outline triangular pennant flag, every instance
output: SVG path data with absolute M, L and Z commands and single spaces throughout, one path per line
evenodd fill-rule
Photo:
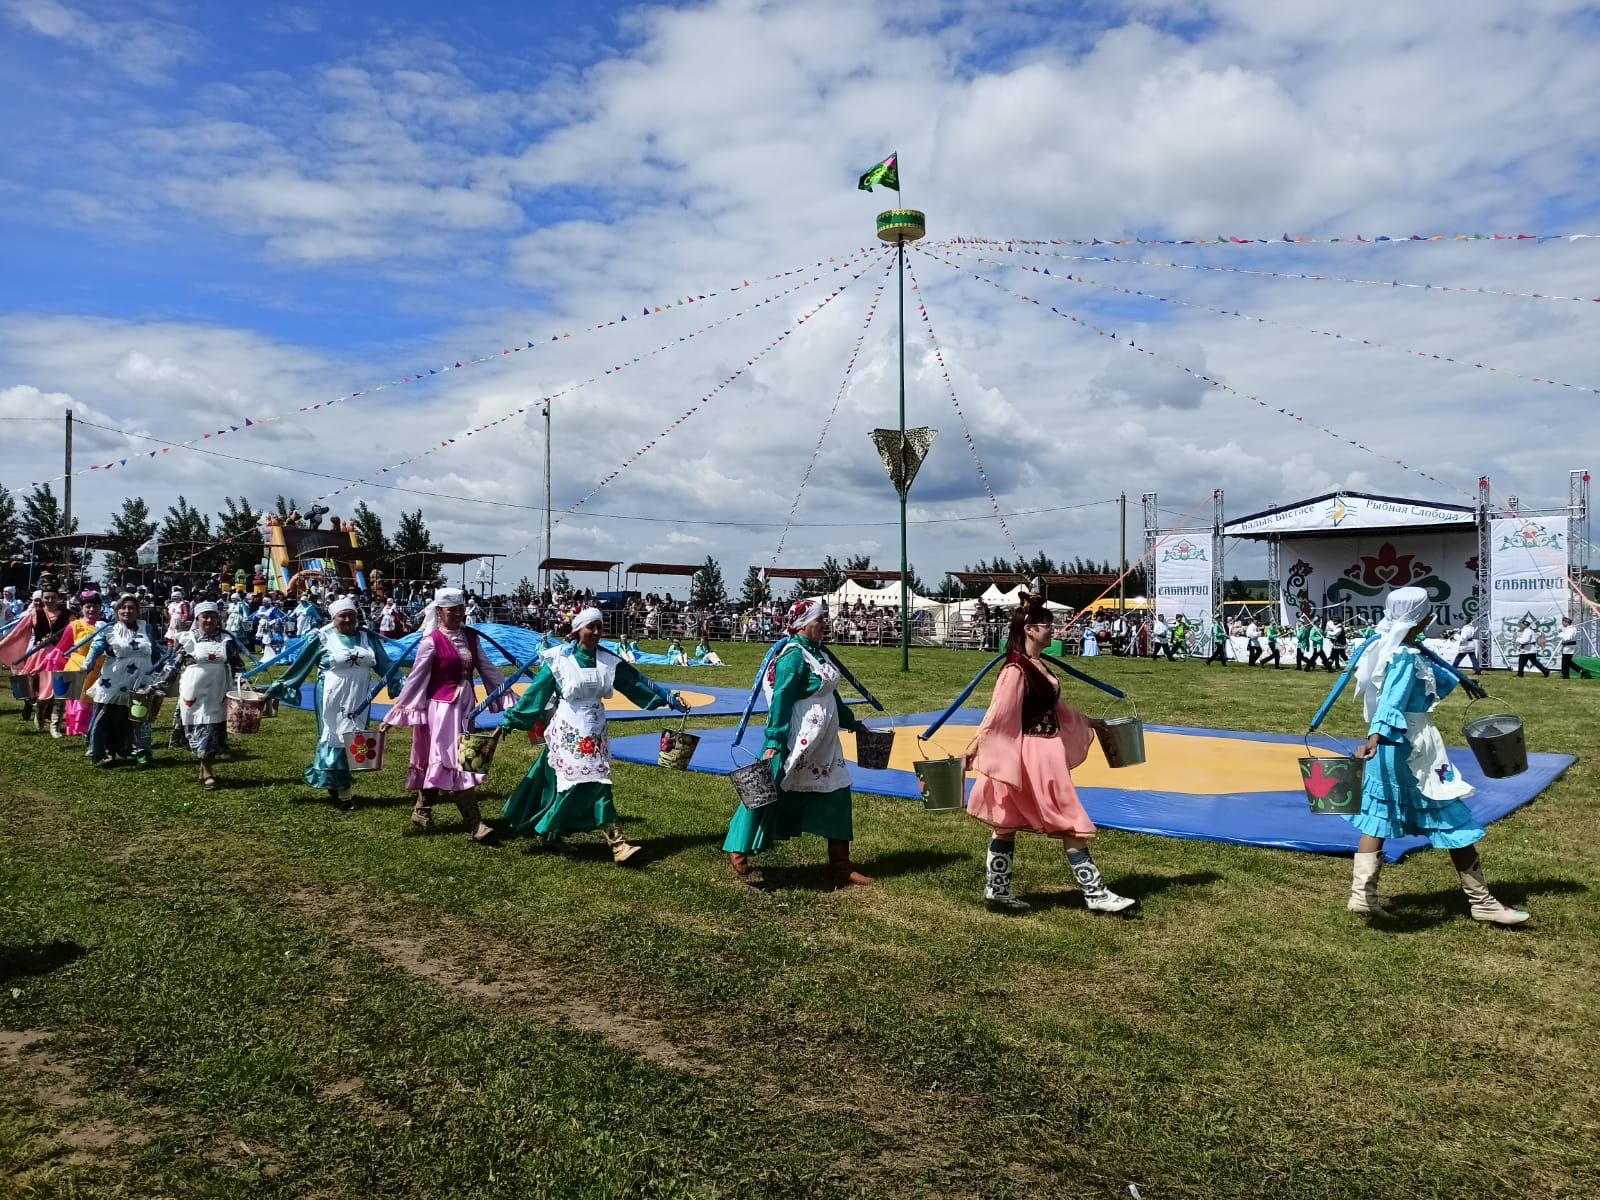
M 901 496 L 906 495 L 932 444 L 937 431 L 928 427 L 917 427 L 905 430 L 903 434 L 898 429 L 876 429 L 871 431 L 870 436 L 882 459 L 894 487 Z

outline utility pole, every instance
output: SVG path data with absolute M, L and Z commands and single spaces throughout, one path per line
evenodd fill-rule
M 1120 573 L 1118 583 L 1118 595 L 1119 615 L 1124 615 L 1126 607 L 1126 576 L 1128 571 L 1126 537 L 1127 525 L 1127 499 L 1125 491 L 1119 494 L 1120 526 Z
M 63 505 L 63 522 L 62 533 L 70 535 L 72 523 L 72 489 L 73 431 L 73 412 L 70 408 L 65 411 L 65 471 Z
M 548 564 L 553 553 L 552 544 L 552 466 L 551 441 L 551 406 L 547 400 L 543 408 L 544 425 L 545 475 L 545 496 L 546 502 L 545 525 L 545 553 L 546 567 L 544 575 L 544 589 L 549 592 L 552 587 L 552 579 L 551 570 Z

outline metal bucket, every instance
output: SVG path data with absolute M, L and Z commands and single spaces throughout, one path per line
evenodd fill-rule
M 347 767 L 353 773 L 381 771 L 385 755 L 387 735 L 387 729 L 380 726 L 376 731 L 358 730 L 343 735 Z
M 1299 758 L 1302 785 L 1312 813 L 1322 815 L 1353 815 L 1360 812 L 1364 763 L 1350 756 L 1313 756 Z
M 946 812 L 959 810 L 963 805 L 966 763 L 964 756 L 948 758 L 918 760 L 914 764 L 925 811 L 934 812 Z
M 489 773 L 499 742 L 499 731 L 467 733 L 461 736 L 458 745 L 458 764 L 461 771 L 474 774 L 485 775 Z
M 1515 776 L 1526 771 L 1528 765 L 1523 723 L 1519 717 L 1507 713 L 1481 717 L 1465 722 L 1462 731 L 1485 777 L 1497 779 Z
M 86 685 L 87 672 L 82 670 L 56 671 L 53 676 L 53 693 L 56 698 L 78 701 L 82 700 Z
M 779 798 L 779 788 L 773 776 L 770 762 L 759 760 L 745 766 L 736 768 L 728 776 L 734 787 L 741 803 L 750 811 L 758 811 L 775 803 Z
M 154 722 L 159 715 L 165 696 L 162 691 L 152 688 L 147 690 L 133 692 L 129 707 L 129 717 L 136 722 Z
M 884 730 L 864 729 L 856 733 L 856 761 L 863 769 L 882 770 L 888 769 L 896 732 L 892 729 Z
M 1135 710 L 1130 716 L 1110 718 L 1103 716 L 1089 719 L 1109 767 L 1122 768 L 1140 765 L 1146 761 L 1143 720 Z
M 267 699 L 264 693 L 253 691 L 230 691 L 226 698 L 226 718 L 227 730 L 230 734 L 249 735 L 259 732 Z
M 658 753 L 658 765 L 665 768 L 682 771 L 687 769 L 700 739 L 698 735 L 687 732 L 683 722 L 677 729 L 668 728 L 661 730 Z

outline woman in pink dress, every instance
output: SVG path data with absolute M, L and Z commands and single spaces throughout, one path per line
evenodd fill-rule
M 980 773 L 967 804 L 967 813 L 990 826 L 984 899 L 992 910 L 1012 913 L 1026 911 L 1030 906 L 1012 893 L 1012 867 L 1016 834 L 1022 830 L 1060 840 L 1089 910 L 1116 914 L 1134 905 L 1135 901 L 1112 892 L 1105 884 L 1086 846 L 1097 831 L 1078 798 L 1069 770 L 1086 760 L 1094 731 L 1081 713 L 1061 703 L 1059 682 L 1039 659 L 1052 637 L 1052 618 L 1042 599 L 1024 592 L 1011 618 L 1006 661 L 997 680 L 988 711 L 966 753 L 968 765 Z
M 469 716 L 476 705 L 474 670 L 490 693 L 503 683 L 501 673 L 485 656 L 479 634 L 465 625 L 465 594 L 458 589 L 441 588 L 426 609 L 414 664 L 405 684 L 382 724 L 412 727 L 412 746 L 405 787 L 418 794 L 410 820 L 422 832 L 431 827 L 433 806 L 441 800 L 455 802 L 473 839 L 482 843 L 493 835 L 493 829 L 482 820 L 476 793 L 485 776 L 460 769 L 459 744 L 462 734 L 470 732 Z M 516 701 L 508 694 L 492 706 L 498 712 Z

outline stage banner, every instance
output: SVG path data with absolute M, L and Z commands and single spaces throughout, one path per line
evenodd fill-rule
M 1532 622 L 1539 639 L 1540 660 L 1548 666 L 1558 666 L 1559 657 L 1556 642 L 1562 616 L 1568 616 L 1571 601 L 1567 578 L 1568 554 L 1568 519 L 1564 516 L 1529 518 L 1496 518 L 1491 521 L 1491 607 L 1489 628 L 1492 644 L 1489 661 L 1495 666 L 1515 666 L 1517 655 L 1515 640 L 1525 620 Z
M 1394 589 L 1413 585 L 1427 591 L 1436 616 L 1435 635 L 1461 626 L 1469 619 L 1476 620 L 1480 605 L 1477 576 L 1478 545 L 1475 531 L 1471 529 L 1349 537 L 1285 539 L 1280 556 L 1283 619 L 1289 623 L 1302 611 L 1321 615 L 1332 609 L 1356 632 L 1381 619 L 1386 595 Z
M 1157 540 L 1154 562 L 1154 594 L 1156 611 L 1171 623 L 1181 614 L 1192 624 L 1199 625 L 1209 639 L 1211 614 L 1216 607 L 1213 601 L 1212 540 L 1210 534 L 1176 532 L 1162 535 Z

